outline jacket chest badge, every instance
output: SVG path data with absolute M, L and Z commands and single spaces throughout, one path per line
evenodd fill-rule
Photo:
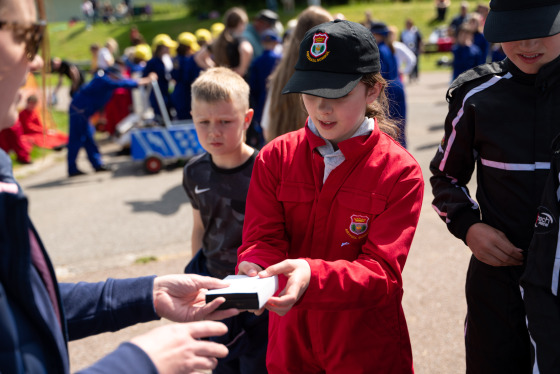
M 346 233 L 353 239 L 360 239 L 364 237 L 367 233 L 369 227 L 368 223 L 369 221 L 369 217 L 360 215 L 352 215 L 350 218 L 350 223 L 349 228 L 346 229 Z

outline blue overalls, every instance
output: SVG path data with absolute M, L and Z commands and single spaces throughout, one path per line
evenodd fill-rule
M 93 137 L 95 130 L 88 120 L 93 114 L 104 107 L 111 98 L 114 90 L 121 87 L 128 88 L 134 88 L 138 86 L 137 82 L 133 80 L 127 79 L 116 80 L 109 77 L 108 75 L 101 71 L 85 86 L 80 89 L 74 96 L 70 105 L 69 114 L 69 133 L 67 158 L 69 175 L 73 175 L 79 172 L 76 164 L 76 160 L 79 150 L 83 147 L 86 149 L 87 155 L 90 162 L 94 169 L 100 168 L 103 164 L 101 159 L 101 155 Z

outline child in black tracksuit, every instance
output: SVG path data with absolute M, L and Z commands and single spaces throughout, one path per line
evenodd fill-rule
M 536 338 L 532 327 L 544 322 L 538 314 L 528 313 L 529 327 L 534 342 L 532 350 L 526 323 L 525 306 L 518 283 L 524 270 L 540 199 L 550 168 L 552 141 L 560 130 L 560 23 L 555 20 L 560 12 L 560 0 L 492 0 L 484 32 L 489 42 L 501 42 L 507 57 L 504 61 L 479 66 L 460 75 L 452 84 L 448 92 L 449 110 L 445 125 L 445 136 L 430 166 L 433 175 L 431 179 L 434 196 L 433 206 L 453 234 L 464 241 L 473 253 L 466 279 L 467 314 L 465 326 L 467 373 L 532 373 L 531 352 L 536 350 L 539 365 L 541 340 Z M 477 174 L 476 201 L 471 197 L 467 186 L 476 165 Z M 532 299 L 533 288 L 525 290 L 527 311 L 537 306 Z

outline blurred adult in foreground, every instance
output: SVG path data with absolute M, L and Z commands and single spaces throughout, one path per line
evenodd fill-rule
M 53 267 L 27 212 L 28 201 L 13 176 L 9 157 L 0 150 L 0 337 L 0 373 L 69 373 L 68 341 L 107 331 L 114 331 L 133 324 L 163 317 L 180 322 L 199 320 L 204 318 L 221 319 L 236 314 L 237 310 L 214 311 L 223 300 L 204 305 L 202 288 L 222 288 L 226 283 L 212 278 L 182 275 L 154 276 L 120 280 L 112 279 L 98 283 L 57 283 Z M 197 339 L 226 333 L 225 325 L 217 322 L 206 321 L 186 324 L 169 324 L 132 339 L 87 369 L 82 373 L 180 373 L 212 369 L 216 364 L 216 358 L 228 354 L 225 346 Z M 44 21 L 37 21 L 36 3 L 32 0 L 3 0 L 0 4 L 0 128 L 5 128 L 14 123 L 17 116 L 18 91 L 28 71 L 36 62 L 36 53 L 44 28 Z M 46 19 L 43 0 L 37 0 L 40 20 Z
M 297 20 L 297 24 L 286 43 L 282 57 L 275 69 L 270 76 L 270 82 L 266 101 L 261 120 L 261 124 L 266 142 L 271 140 L 278 136 L 301 128 L 307 118 L 307 114 L 303 106 L 299 95 L 282 95 L 281 93 L 285 85 L 294 72 L 296 63 L 299 55 L 299 46 L 306 32 L 311 28 L 322 23 L 334 20 L 329 12 L 321 7 L 317 6 L 310 6 L 300 13 Z

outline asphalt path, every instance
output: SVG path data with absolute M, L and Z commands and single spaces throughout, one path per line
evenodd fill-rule
M 90 174 L 73 178 L 66 178 L 65 151 L 40 159 L 29 167 L 20 168 L 17 172 L 19 180 L 30 199 L 30 214 L 49 252 L 61 281 L 99 281 L 109 277 L 126 277 L 152 274 L 181 273 L 190 256 L 191 207 L 181 185 L 182 169 L 170 167 L 155 175 L 144 175 L 141 165 L 126 156 L 116 156 L 117 147 L 108 140 L 102 140 L 101 146 L 105 161 L 114 167 L 114 171 L 94 174 L 82 151 L 79 161 L 79 167 Z M 426 187 L 420 221 L 404 272 L 404 308 L 411 338 L 416 373 L 449 374 L 464 372 L 463 323 L 466 308 L 464 298 L 464 281 L 470 253 L 465 245 L 450 234 L 431 207 L 428 164 L 435 152 L 443 134 L 443 123 L 447 108 L 445 96 L 450 74 L 446 71 L 441 73 L 427 73 L 422 75 L 419 81 L 407 86 L 408 114 L 407 134 L 410 152 L 418 161 L 424 173 Z M 89 365 L 127 339 L 165 322 L 158 321 L 70 343 L 71 364 L 73 372 Z

